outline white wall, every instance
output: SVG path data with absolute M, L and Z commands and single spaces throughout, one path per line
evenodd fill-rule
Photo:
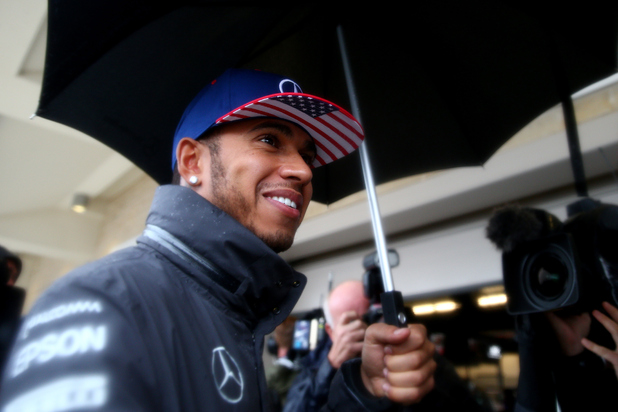
M 501 254 L 485 236 L 485 228 L 489 214 L 420 232 L 414 232 L 405 238 L 387 243 L 388 247 L 397 249 L 400 257 L 400 265 L 393 269 L 393 279 L 395 287 L 407 298 L 421 295 L 434 294 L 460 289 L 468 289 L 476 285 L 498 284 L 502 282 Z M 317 307 L 320 303 L 320 299 L 327 296 L 329 272 L 333 274 L 333 287 L 346 280 L 353 279 L 361 280 L 363 272 L 362 258 L 376 248 L 372 245 L 330 256 L 322 259 L 295 265 L 295 269 L 308 276 L 308 284 L 301 298 L 295 308 L 295 312 L 303 312 Z M 564 195 L 556 199 L 541 199 L 529 206 L 542 208 L 562 219 L 566 219 L 566 206 L 576 200 L 575 196 Z M 618 184 L 607 184 L 590 190 L 590 197 L 611 204 L 618 204 Z

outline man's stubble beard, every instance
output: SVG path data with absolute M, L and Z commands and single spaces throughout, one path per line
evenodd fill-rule
M 222 164 L 219 152 L 219 145 L 215 138 L 213 141 L 207 143 L 210 150 L 211 162 L 211 183 L 213 199 L 212 203 L 235 219 L 253 233 L 276 253 L 282 252 L 290 248 L 293 243 L 294 235 L 290 235 L 279 229 L 274 233 L 258 233 L 251 219 L 251 208 L 249 203 L 246 198 L 239 189 L 229 182 L 226 176 L 226 171 Z M 256 194 L 256 203 L 258 198 Z

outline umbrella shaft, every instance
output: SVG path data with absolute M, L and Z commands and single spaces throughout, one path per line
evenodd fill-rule
M 384 233 L 381 220 L 373 176 L 365 143 L 363 142 L 359 148 L 365 184 L 367 192 L 374 235 L 380 265 L 383 284 L 385 292 L 394 291 L 394 288 Z M 362 121 L 359 109 L 354 85 L 344 40 L 342 27 L 338 26 L 337 31 L 340 49 L 342 57 L 346 81 L 350 98 L 352 113 L 362 125 Z
M 384 232 L 383 230 L 375 186 L 371 169 L 365 144 L 363 143 L 360 147 L 361 162 L 366 186 L 368 194 L 368 199 L 374 235 L 379 258 L 383 283 L 385 292 L 389 292 L 394 290 L 387 249 Z

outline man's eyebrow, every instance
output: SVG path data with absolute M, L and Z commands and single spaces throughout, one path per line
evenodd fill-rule
M 253 132 L 265 129 L 274 129 L 279 131 L 288 138 L 292 138 L 294 134 L 290 126 L 284 123 L 276 121 L 268 121 L 257 124 L 251 131 Z M 311 151 L 314 156 L 317 152 L 317 149 L 312 137 L 309 134 L 309 138 L 307 141 L 306 139 L 305 150 Z
M 266 121 L 258 124 L 249 131 L 251 132 L 258 131 L 264 129 L 275 129 L 279 131 L 290 138 L 293 134 L 291 127 L 283 123 L 275 121 Z

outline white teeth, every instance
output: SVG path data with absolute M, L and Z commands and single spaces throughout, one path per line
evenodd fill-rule
M 296 203 L 287 198 L 281 197 L 270 197 L 270 198 L 286 205 L 295 209 L 297 208 L 297 207 Z

